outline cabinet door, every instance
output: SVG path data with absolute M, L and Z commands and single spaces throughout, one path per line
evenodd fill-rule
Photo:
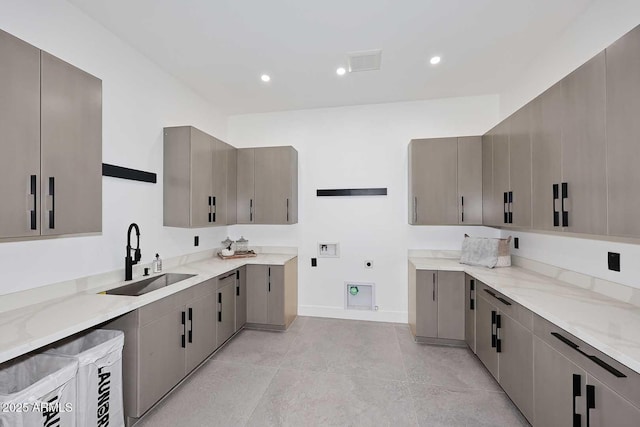
M 420 270 L 416 272 L 416 336 L 423 337 L 438 337 L 438 314 L 437 291 L 437 271 Z
M 563 181 L 568 184 L 568 197 L 565 201 L 565 208 L 568 212 L 568 226 L 564 229 L 571 232 L 603 235 L 606 234 L 607 223 L 606 212 L 607 208 L 605 122 L 606 89 L 605 80 L 605 53 L 602 52 L 562 80 L 564 113 L 562 133 L 562 169 Z
M 499 377 L 501 386 L 529 421 L 533 421 L 533 333 L 510 317 L 504 314 L 500 314 L 500 324 L 499 335 L 501 342 L 501 351 L 499 355 Z
M 212 165 L 213 153 L 213 140 L 211 136 L 195 128 L 191 128 L 191 223 L 191 227 L 204 227 L 212 224 L 212 218 L 213 177 Z
M 186 356 L 186 368 L 185 372 L 189 373 L 211 354 L 216 349 L 216 332 L 214 326 L 216 322 L 216 304 L 215 295 L 212 291 L 211 293 L 192 301 L 187 304 L 187 333 Z
M 460 224 L 482 224 L 483 167 L 482 146 L 482 137 L 475 136 L 473 137 L 458 138 L 458 198 L 460 205 Z
M 476 280 L 469 275 L 465 275 L 465 339 L 470 349 L 475 353 L 476 351 L 476 307 L 475 301 L 476 289 Z
M 42 210 L 42 235 L 54 235 L 97 232 L 102 231 L 102 82 L 93 76 L 45 52 L 41 52 L 41 184 L 44 200 L 41 204 Z
M 508 223 L 508 208 L 505 202 L 505 196 L 510 190 L 510 186 L 509 179 L 510 175 L 509 152 L 509 139 L 510 119 L 506 119 L 496 127 L 492 138 L 493 144 L 493 195 L 492 199 L 493 205 L 492 209 L 495 214 L 496 223 L 491 225 L 502 225 Z
M 490 131 L 482 137 L 482 206 L 483 224 L 488 225 L 499 225 L 502 219 L 497 217 L 496 204 L 493 199 L 494 195 L 493 188 L 493 136 L 492 131 Z
M 497 379 L 498 377 L 498 354 L 495 347 L 495 342 L 493 338 L 495 330 L 495 317 L 498 313 L 498 309 L 480 295 L 476 294 L 476 353 L 478 357 L 483 363 L 492 375 Z
M 246 148 L 237 150 L 237 200 L 236 204 L 237 208 L 237 223 L 242 224 L 253 223 L 255 219 L 254 215 L 255 197 L 254 179 L 255 155 L 255 149 L 251 148 Z
M 512 195 L 511 211 L 512 211 L 511 225 L 515 227 L 531 228 L 531 141 L 530 137 L 531 121 L 531 105 L 527 104 L 512 115 L 510 120 L 509 143 L 509 185 Z
M 0 136 L 0 199 L 2 203 L 0 215 L 0 238 L 32 236 L 40 234 L 40 54 L 40 50 L 0 30 L 0 94 Z
M 574 412 L 579 415 L 580 420 L 577 425 L 583 427 L 587 424 L 584 415 L 584 408 L 574 407 L 584 401 L 586 376 L 585 372 L 539 338 L 534 337 L 534 390 L 535 426 L 573 426 Z
M 640 237 L 640 223 L 637 219 L 640 213 L 640 196 L 637 190 L 640 185 L 640 170 L 636 161 L 640 156 L 640 84 L 640 26 L 631 31 L 606 49 L 606 127 L 608 190 L 608 230 L 610 235 L 636 237 Z
M 285 325 L 285 283 L 284 266 L 267 266 L 268 282 L 267 324 L 282 326 Z
M 411 142 L 409 150 L 410 173 L 410 223 L 421 225 L 447 225 L 458 224 L 457 175 L 457 138 L 440 138 L 436 139 L 415 140 Z
M 217 297 L 218 307 L 216 327 L 216 332 L 217 340 L 216 347 L 218 347 L 231 337 L 235 331 L 235 296 L 236 290 L 234 274 L 224 281 L 224 285 L 217 291 Z
M 245 325 L 247 317 L 247 286 L 246 267 L 241 267 L 236 274 L 236 296 L 235 300 L 236 308 L 235 307 L 236 312 L 235 329 L 236 331 L 240 329 Z
M 215 138 L 212 138 L 212 176 L 213 216 L 211 221 L 213 225 L 227 225 L 227 178 L 228 160 L 227 158 L 229 149 L 227 144 Z
M 532 228 L 540 230 L 560 230 L 560 199 L 555 199 L 554 186 L 561 184 L 561 163 L 563 106 L 562 99 L 562 84 L 558 83 L 532 101 L 531 107 L 532 111 L 532 127 L 531 131 L 532 147 Z
M 255 149 L 255 222 L 262 224 L 287 224 L 289 220 L 289 205 L 291 201 L 291 181 L 290 168 L 291 156 L 290 147 L 266 147 Z
M 237 223 L 237 156 L 238 150 L 232 146 L 228 146 L 227 155 L 227 199 L 226 216 L 227 214 L 226 222 L 229 226 Z
M 141 328 L 139 334 L 139 362 L 138 415 L 142 415 L 185 376 L 185 352 L 186 342 L 183 347 L 182 336 L 184 329 L 182 322 L 182 316 L 186 316 L 185 308 L 181 307 L 173 310 L 167 314 Z
M 264 265 L 246 265 L 247 293 L 247 323 L 267 324 L 267 316 L 268 272 L 268 266 Z
M 437 274 L 437 327 L 438 331 L 437 336 L 441 338 L 459 340 L 465 340 L 465 306 L 464 302 L 465 288 L 465 276 L 463 272 L 439 271 Z
M 588 418 L 589 420 L 588 427 L 606 427 L 610 426 L 623 427 L 637 427 L 640 419 L 640 410 L 606 386 L 591 376 L 587 376 L 587 386 L 593 390 L 586 389 L 587 401 L 589 400 L 589 394 L 593 392 L 593 406 L 589 411 Z

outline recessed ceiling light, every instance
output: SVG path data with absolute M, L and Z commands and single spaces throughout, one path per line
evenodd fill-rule
M 271 79 L 269 75 L 265 74 L 264 73 L 261 77 L 261 80 L 264 82 L 269 82 L 270 80 Z
M 439 56 L 435 56 L 430 59 L 430 63 L 433 65 L 436 65 L 440 63 L 441 59 L 441 57 Z
M 339 67 L 336 71 L 336 73 L 340 76 L 344 75 L 346 73 L 346 69 L 343 67 Z

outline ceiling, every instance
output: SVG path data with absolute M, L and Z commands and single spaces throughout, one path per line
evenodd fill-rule
M 68 0 L 229 115 L 236 114 L 403 101 L 499 93 L 580 14 L 591 4 L 592 0 L 292 0 Z M 346 52 L 382 49 L 382 70 L 335 75 L 337 67 L 346 65 Z M 442 61 L 438 66 L 429 65 L 429 57 L 440 54 Z M 270 83 L 263 83 L 259 78 L 264 72 L 272 76 Z

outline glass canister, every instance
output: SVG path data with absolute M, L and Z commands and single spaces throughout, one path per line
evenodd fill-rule
M 223 250 L 224 249 L 231 249 L 231 245 L 234 243 L 227 235 L 227 238 L 223 241 L 221 242 Z
M 236 246 L 236 252 L 245 253 L 249 251 L 249 247 L 248 245 L 249 241 L 242 236 L 240 236 L 242 237 L 235 242 Z

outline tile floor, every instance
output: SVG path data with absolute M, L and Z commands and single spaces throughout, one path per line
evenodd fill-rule
M 414 344 L 407 325 L 305 317 L 299 317 L 286 333 L 244 330 L 216 354 L 137 424 L 142 427 L 243 426 L 445 426 L 529 426 L 526 421 L 475 356 L 467 349 Z

